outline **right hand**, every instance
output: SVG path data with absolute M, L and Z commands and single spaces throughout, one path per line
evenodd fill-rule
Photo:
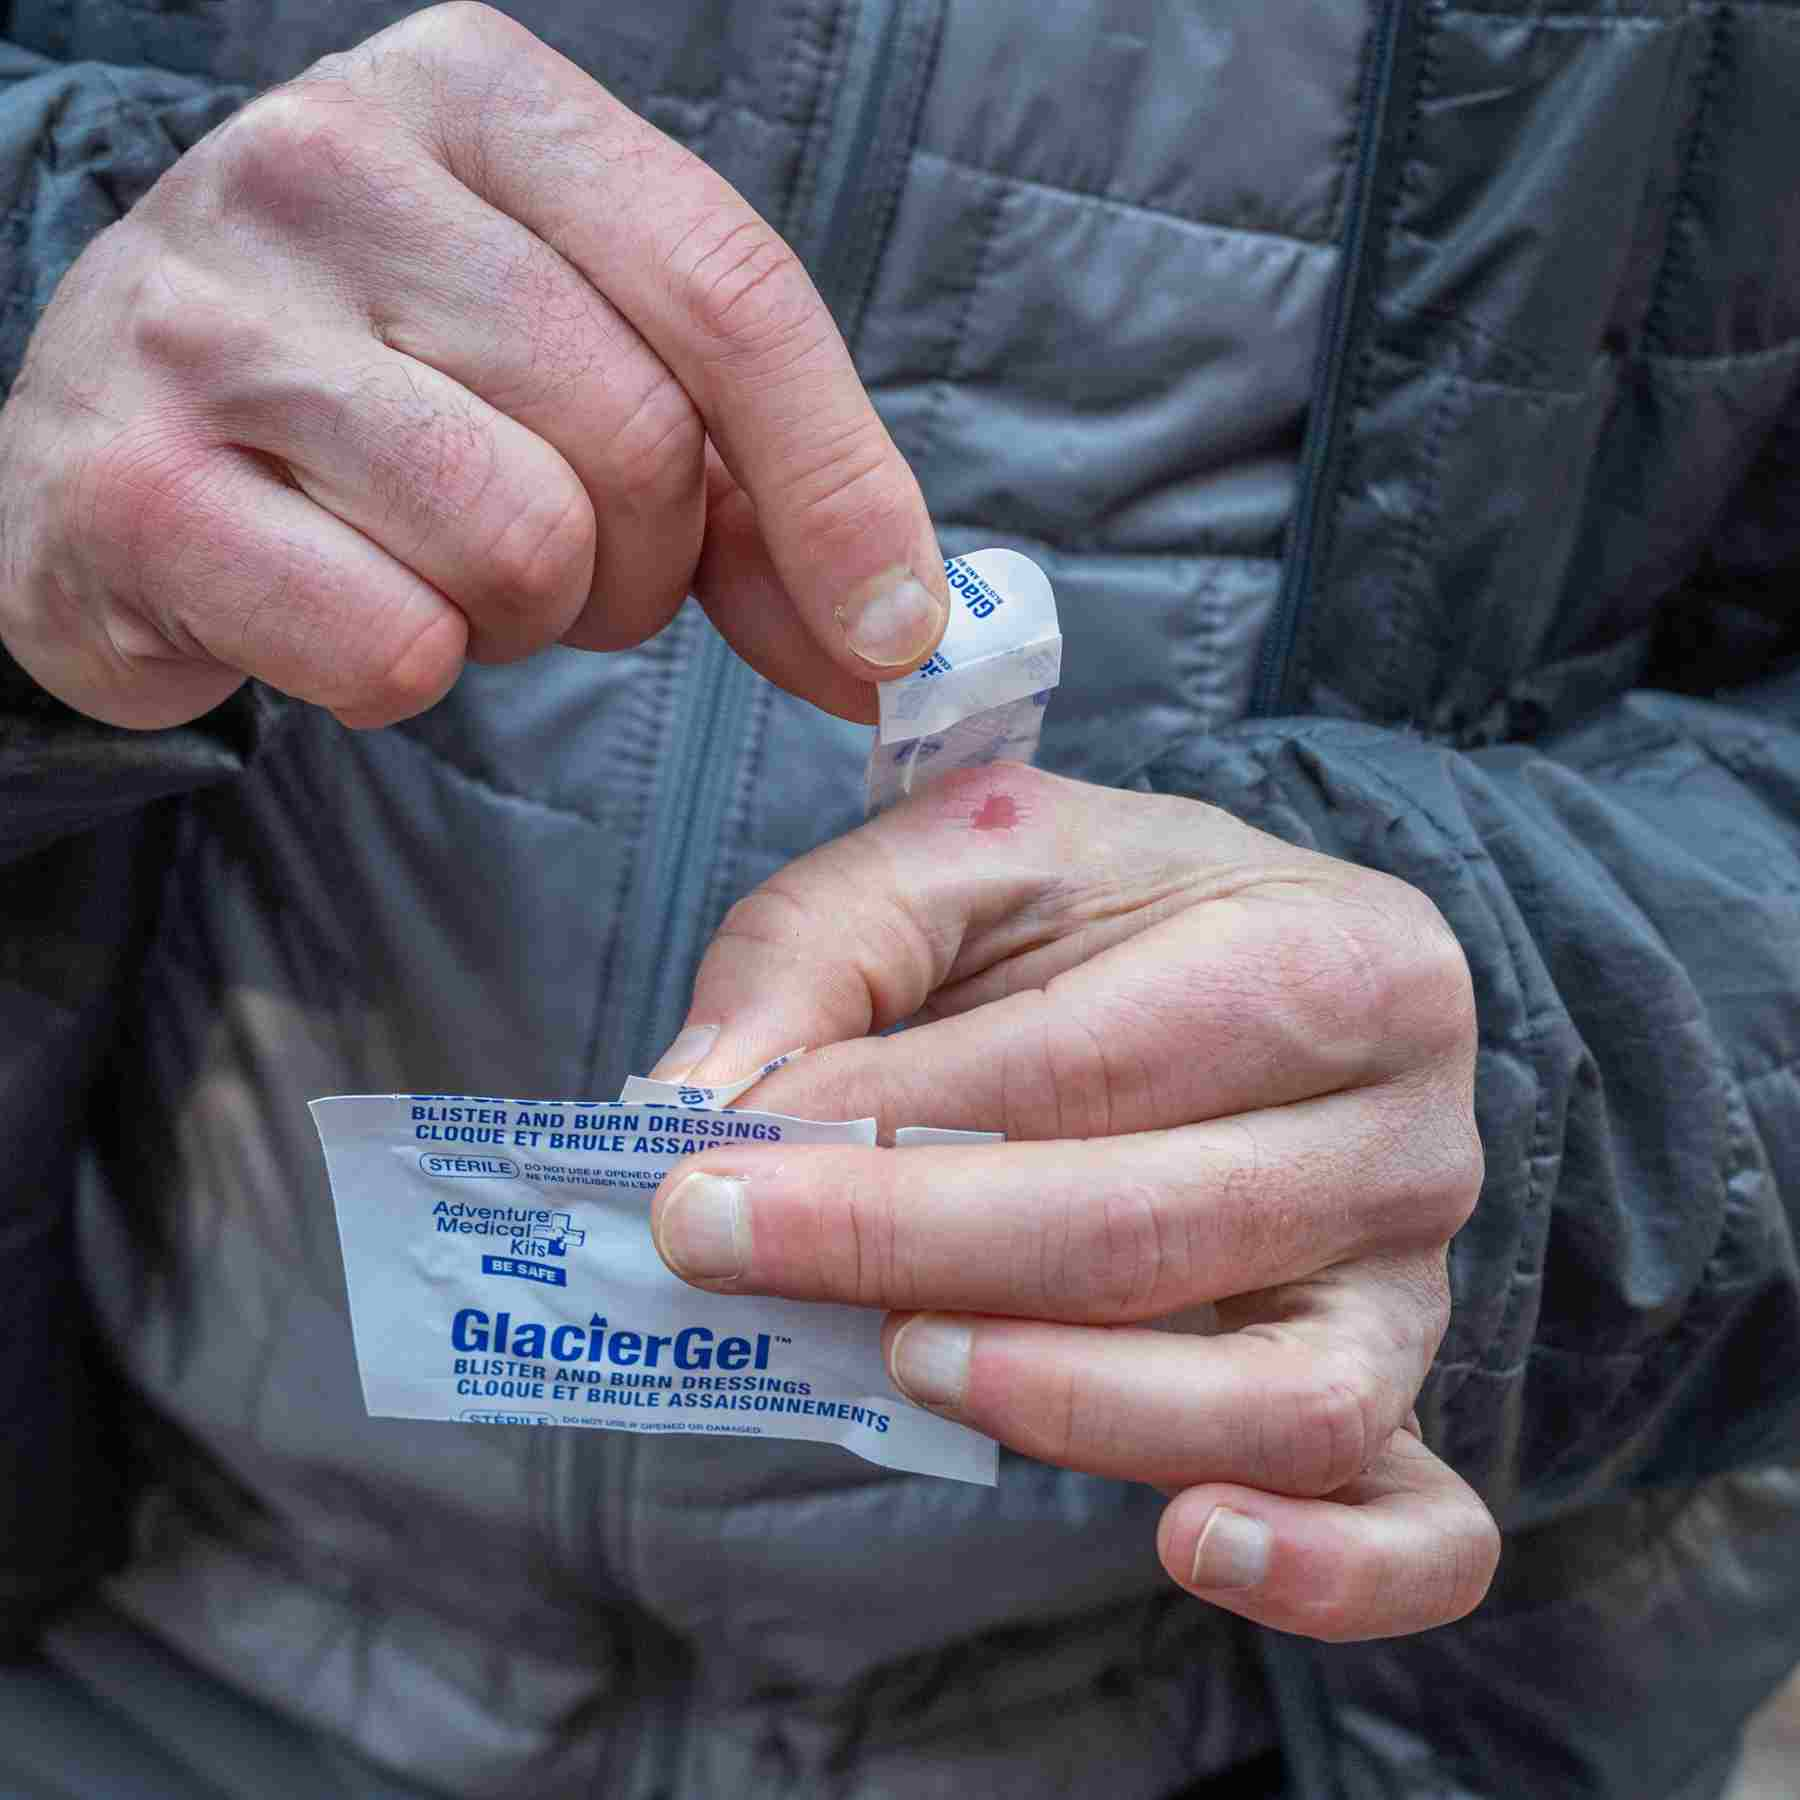
M 917 485 L 870 404 L 823 302 L 781 238 L 726 182 L 509 19 L 478 4 L 424 11 L 251 104 L 189 152 L 125 218 L 94 241 L 58 288 L 0 420 L 0 641 L 39 684 L 86 714 L 131 728 L 178 724 L 214 707 L 250 675 L 365 727 L 409 717 L 443 696 L 466 659 L 509 661 L 553 643 L 620 649 L 657 632 L 693 591 L 740 654 L 780 685 L 848 718 L 873 718 L 874 682 L 910 670 L 934 648 L 947 612 L 940 555 Z

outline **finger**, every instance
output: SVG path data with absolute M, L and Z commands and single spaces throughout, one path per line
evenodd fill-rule
M 1331 1498 L 1295 1499 L 1213 1482 L 1182 1493 L 1166 1508 L 1158 1532 L 1158 1554 L 1172 1579 L 1197 1596 L 1261 1625 L 1329 1642 L 1356 1641 L 1424 1630 L 1460 1619 L 1479 1605 L 1493 1579 L 1500 1551 L 1499 1531 L 1477 1495 L 1413 1434 L 1398 1431 L 1368 1473 Z
M 1331 1494 L 1361 1473 L 1408 1415 L 1442 1331 L 1446 1309 L 1422 1299 L 1423 1284 L 1394 1283 L 1357 1269 L 1291 1298 L 1298 1315 L 1266 1331 L 1205 1335 L 1138 1328 L 1102 1328 L 931 1312 L 896 1316 L 884 1336 L 892 1379 L 909 1398 L 1044 1462 L 1114 1478 L 1142 1480 L 1167 1489 L 1220 1479 L 1299 1496 Z
M 360 531 L 454 602 L 469 620 L 469 653 L 481 660 L 513 660 L 560 638 L 586 604 L 592 581 L 595 519 L 586 493 L 563 458 L 540 438 L 426 363 L 347 335 L 292 344 L 293 355 L 231 380 L 211 405 L 211 419 L 236 442 L 275 458 L 316 504 Z
M 596 537 L 590 595 L 562 641 L 589 649 L 618 649 L 640 642 L 663 628 L 692 588 L 706 524 L 705 427 L 677 379 L 616 310 L 559 252 L 516 221 L 478 198 L 436 163 L 415 160 L 404 196 L 381 206 L 381 228 L 337 249 L 354 257 L 356 296 L 385 345 L 450 377 L 558 452 L 589 497 Z M 801 629 L 791 606 L 779 597 L 791 630 Z
M 775 567 L 825 659 L 863 681 L 889 677 L 918 665 L 936 646 L 948 614 L 942 559 L 917 485 L 869 401 L 828 311 L 792 251 L 729 184 L 509 19 L 480 8 L 399 25 L 392 34 L 430 62 L 447 90 L 480 93 L 485 104 L 436 109 L 428 140 L 459 180 L 551 245 L 621 312 L 682 384 L 728 468 L 752 498 Z
M 820 657 L 816 643 L 788 595 L 763 539 L 753 502 L 709 446 L 707 457 L 706 531 L 702 557 L 694 578 L 694 592 L 714 625 L 736 653 L 767 680 L 836 715 L 860 724 L 874 724 L 878 711 L 876 688 Z
M 742 1145 L 683 1160 L 659 1188 L 650 1216 L 658 1250 L 675 1274 L 708 1289 L 899 1309 L 957 1310 L 1108 1324 L 1158 1318 L 1192 1305 L 1295 1281 L 1368 1250 L 1437 1252 L 1467 1214 L 1463 1193 L 1420 1167 L 1391 1113 L 1363 1096 L 1341 1095 L 1226 1121 L 1124 1138 L 903 1150 Z
M 945 779 L 921 799 L 789 866 L 727 914 L 699 969 L 688 1025 L 719 1028 L 702 1065 L 660 1073 L 706 1080 L 741 1072 L 801 1043 L 816 1048 L 757 1089 L 757 1106 L 800 1114 L 1003 1130 L 1011 1138 L 1112 1135 L 1244 1112 L 1426 1070 L 1439 1082 L 1442 1123 L 1424 1147 L 1449 1156 L 1473 1145 L 1455 979 L 1467 988 L 1460 957 L 1354 895 L 1341 902 L 1315 864 L 1188 801 L 1146 805 L 1012 765 Z M 866 1036 L 977 984 L 985 1002 L 882 1039 Z M 1002 831 L 983 824 L 998 812 L 1012 823 Z
M 453 683 L 463 661 L 468 622 L 442 595 L 363 534 L 313 503 L 248 451 L 216 450 L 180 455 L 149 430 L 116 438 L 90 470 L 91 500 L 119 529 L 85 539 L 69 584 L 99 602 L 89 610 L 103 623 L 104 653 L 122 673 L 121 692 L 140 685 L 141 662 L 181 659 L 200 669 L 252 675 L 285 692 L 330 708 L 347 724 L 370 727 L 411 716 L 435 702 Z
M 1052 863 L 1075 849 L 1090 790 L 1011 766 L 947 777 L 915 800 L 799 858 L 730 909 L 703 957 L 683 1035 L 711 1029 L 705 1063 L 678 1067 L 665 1056 L 652 1072 L 665 1079 L 730 1075 L 757 1067 L 781 1050 L 755 1054 L 766 1041 L 821 1046 L 884 1029 L 907 1018 L 985 943 L 985 928 L 1009 917 L 1028 916 L 1052 882 Z M 969 828 L 985 797 L 1003 799 L 1020 825 L 1015 834 L 974 834 Z

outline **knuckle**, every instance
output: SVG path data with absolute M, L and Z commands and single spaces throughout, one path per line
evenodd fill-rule
M 346 193 L 364 187 L 371 135 L 358 107 L 348 102 L 339 80 L 317 68 L 308 77 L 265 94 L 244 107 L 217 139 L 213 158 L 221 206 L 226 212 L 275 219 L 300 227 L 329 230 Z
M 338 391 L 330 396 L 339 428 L 359 439 L 369 455 L 374 486 L 392 510 L 420 514 L 431 530 L 465 520 L 493 502 L 504 468 L 494 419 L 471 396 L 443 383 L 420 384 L 408 370 L 379 357 L 365 369 L 343 378 Z M 296 407 L 307 404 L 321 383 L 308 373 L 274 395 L 280 404 Z
M 1025 1404 L 1019 1405 L 1020 1395 L 1007 1396 L 1014 1403 L 1006 1420 L 1006 1442 L 1024 1454 L 1050 1465 L 1075 1469 L 1119 1466 L 1119 1407 L 1103 1385 L 1091 1382 L 1078 1358 L 1043 1369 Z
M 157 561 L 166 566 L 218 510 L 213 493 L 214 460 L 206 443 L 182 431 L 158 429 L 147 421 L 139 428 L 117 434 L 94 448 L 66 471 L 66 497 L 59 509 L 65 518 L 94 519 L 103 535 L 102 545 L 129 558 L 139 558 L 154 545 Z
M 1482 1602 L 1491 1584 L 1501 1553 L 1501 1537 L 1490 1515 L 1472 1498 L 1453 1521 L 1439 1518 L 1430 1530 L 1405 1546 L 1370 1547 L 1318 1573 L 1307 1607 L 1305 1632 L 1321 1641 L 1338 1643 L 1431 1629 L 1464 1617 Z
M 831 554 L 863 541 L 905 541 L 924 506 L 909 477 L 898 463 L 881 422 L 871 411 L 854 421 L 824 447 L 825 453 L 786 473 L 780 485 L 790 514 L 805 525 L 822 553 Z
M 1165 1188 L 1152 1182 L 1115 1187 L 1096 1208 L 1087 1191 L 1072 1192 L 1065 1200 L 1061 1228 L 1053 1230 L 1041 1249 L 1040 1299 L 1095 1323 L 1141 1320 L 1190 1299 L 1194 1261 L 1188 1237 Z
M 537 42 L 526 29 L 498 9 L 475 0 L 444 0 L 402 17 L 345 55 L 343 61 L 355 67 L 358 78 L 405 90 L 423 85 L 435 95 L 442 93 L 444 77 L 460 69 L 499 69 L 504 59 Z
M 1410 1387 L 1408 1396 L 1401 1396 L 1393 1385 L 1384 1387 L 1377 1426 L 1385 1436 L 1369 1448 L 1376 1454 L 1411 1413 L 1410 1401 L 1424 1382 L 1449 1325 L 1453 1305 L 1445 1250 L 1440 1246 L 1428 1254 L 1375 1259 L 1367 1268 L 1379 1280 L 1380 1300 L 1367 1317 L 1367 1354 L 1379 1355 L 1392 1369 L 1406 1369 Z
M 407 18 L 400 27 L 411 42 L 428 45 L 446 45 L 460 49 L 471 42 L 482 43 L 505 41 L 508 34 L 518 35 L 523 29 L 497 9 L 478 0 L 444 0 L 439 4 L 423 9 Z
M 714 947 L 804 968 L 806 982 L 825 1016 L 835 1020 L 872 1022 L 881 1011 L 886 991 L 871 984 L 877 960 L 898 992 L 918 991 L 925 979 L 921 972 L 930 967 L 928 950 L 896 923 L 889 933 L 867 917 L 858 921 L 860 930 L 882 933 L 881 955 L 866 969 L 855 958 L 819 955 L 820 944 L 838 940 L 845 920 L 862 905 L 852 882 L 833 877 L 830 861 L 817 852 L 769 879 L 731 907 L 713 938 Z
M 1384 877 L 1393 919 L 1393 998 L 1397 1021 L 1417 1049 L 1441 1058 L 1473 1059 L 1477 1022 L 1472 980 L 1464 951 L 1439 909 L 1421 889 Z
M 714 935 L 713 944 L 727 943 L 773 953 L 801 953 L 822 924 L 816 908 L 805 896 L 775 878 L 731 904 Z
M 1327 1495 L 1344 1486 L 1362 1471 L 1386 1438 L 1383 1385 L 1371 1367 L 1357 1358 L 1341 1354 L 1322 1365 L 1311 1377 L 1264 1411 L 1259 1420 L 1259 1463 L 1263 1477 L 1274 1490 L 1301 1495 Z
M 1416 1310 L 1415 1335 L 1421 1362 L 1419 1377 L 1422 1382 L 1431 1359 L 1436 1353 L 1448 1329 L 1453 1309 L 1453 1297 L 1449 1280 L 1447 1256 L 1442 1250 L 1427 1262 L 1412 1284 Z
M 722 208 L 686 236 L 676 251 L 678 288 L 697 330 L 726 358 L 767 362 L 771 359 L 804 358 L 810 348 L 829 340 L 829 319 L 799 259 L 774 229 L 756 215 Z
M 373 658 L 373 666 L 343 694 L 327 702 L 342 722 L 355 728 L 377 727 L 415 716 L 436 702 L 455 678 L 462 661 L 467 631 L 459 615 L 446 611 L 428 620 L 422 628 Z
M 1485 1181 L 1485 1155 L 1479 1130 L 1471 1108 L 1464 1107 L 1457 1114 L 1446 1152 L 1446 1166 L 1440 1185 L 1440 1226 L 1445 1242 L 1462 1229 L 1472 1217 Z
M 612 438 L 606 450 L 608 503 L 618 502 L 635 512 L 656 516 L 693 499 L 701 492 L 704 477 L 705 427 L 683 388 L 670 376 L 656 380 Z
M 821 1261 L 821 1291 L 841 1295 L 849 1304 L 907 1310 L 920 1304 L 919 1283 L 899 1223 L 893 1186 L 885 1174 L 862 1171 L 851 1177 L 841 1192 L 843 1230 L 832 1230 L 830 1221 L 820 1216 L 816 1235 Z
M 186 391 L 223 398 L 220 388 L 241 386 L 277 361 L 275 335 L 260 308 L 246 304 L 245 296 L 175 256 L 164 253 L 139 266 L 122 288 L 123 336 L 137 359 L 181 383 Z
M 1337 1568 L 1319 1572 L 1304 1605 L 1304 1635 L 1323 1643 L 1347 1644 L 1381 1634 L 1392 1599 L 1380 1560 L 1364 1554 Z
M 1437 1249 L 1449 1242 L 1474 1214 L 1485 1176 L 1485 1160 L 1479 1130 L 1466 1097 L 1446 1103 L 1440 1084 L 1432 1080 L 1419 1095 L 1399 1099 L 1384 1127 L 1383 1147 L 1365 1192 L 1364 1230 L 1369 1240 L 1397 1249 L 1413 1246 Z
M 582 604 L 591 585 L 596 545 L 596 517 L 584 491 L 576 485 L 540 500 L 534 498 L 516 509 L 488 545 L 483 560 L 496 608 L 522 625 L 547 628 L 564 626 Z
M 631 330 L 555 249 L 540 239 L 502 227 L 471 238 L 468 257 L 468 294 L 498 298 L 490 311 L 492 336 L 482 358 L 481 389 L 496 406 L 512 415 L 543 409 L 563 410 L 580 403 L 584 388 L 595 382 L 611 386 L 612 366 L 623 363 L 634 353 Z
M 1333 895 L 1336 903 L 1316 914 L 1313 931 L 1296 941 L 1290 977 L 1312 1007 L 1320 1007 L 1344 1031 L 1374 1044 L 1383 1061 L 1393 1061 L 1396 1046 L 1408 1065 L 1446 1060 L 1472 1061 L 1475 1038 L 1475 1008 L 1468 966 L 1460 945 L 1430 898 L 1406 883 L 1380 872 L 1360 870 Z
M 1483 1602 L 1497 1572 L 1503 1546 L 1500 1529 L 1486 1507 L 1472 1501 L 1464 1528 L 1452 1533 L 1446 1557 L 1447 1567 L 1442 1584 L 1442 1597 L 1434 1623 L 1448 1624 L 1467 1615 Z

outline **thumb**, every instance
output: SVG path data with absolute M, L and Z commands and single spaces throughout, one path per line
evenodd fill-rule
M 715 627 L 739 657 L 771 683 L 835 715 L 865 725 L 877 720 L 877 679 L 907 673 L 904 667 L 882 670 L 861 666 L 832 653 L 831 636 L 848 643 L 830 612 L 815 612 L 830 628 L 824 641 L 793 597 L 770 552 L 755 502 L 725 467 L 716 450 L 709 446 L 706 458 L 706 527 L 691 590 Z M 934 537 L 919 559 L 937 554 Z
M 993 926 L 1026 914 L 1032 899 L 1065 877 L 1072 816 L 1089 810 L 1094 791 L 1020 765 L 999 764 L 946 777 L 874 821 L 798 859 L 731 908 L 703 958 L 684 1029 L 651 1073 L 661 1079 L 716 1083 L 747 1074 L 774 1056 L 803 1045 L 815 1049 L 888 1029 L 911 1016 L 946 982 L 966 976 L 992 956 Z M 987 819 L 1005 817 L 1004 830 L 990 829 Z

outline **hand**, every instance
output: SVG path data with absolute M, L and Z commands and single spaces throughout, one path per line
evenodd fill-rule
M 1421 1442 L 1412 1407 L 1447 1322 L 1446 1242 L 1471 1213 L 1482 1174 L 1471 1103 L 1475 1034 L 1469 977 L 1461 952 L 1430 901 L 1399 881 L 1287 846 L 1197 802 L 1105 791 L 1005 764 L 949 778 L 877 821 L 793 864 L 731 910 L 704 959 L 686 1029 L 656 1073 L 716 1081 L 794 1045 L 814 1046 L 744 1103 L 800 1115 L 1004 1130 L 1008 1144 L 959 1148 L 731 1148 L 685 1160 L 658 1192 L 651 1221 L 664 1260 L 697 1287 L 893 1308 L 884 1339 L 892 1379 L 912 1399 L 1047 1462 L 1156 1485 L 1171 1494 L 1156 1546 L 1171 1578 L 1210 1601 L 1277 1628 L 1333 1641 L 1413 1631 L 1460 1617 L 1486 1592 L 1498 1552 L 1494 1524 L 1473 1492 Z M 1211 1336 L 1180 1328 L 1209 1303 L 1217 1312 Z
M 909 670 L 934 648 L 947 612 L 940 555 L 915 482 L 868 402 L 822 300 L 779 236 L 719 177 L 502 14 L 460 3 L 424 11 L 251 104 L 186 155 L 133 211 L 91 244 L 57 290 L 0 421 L 0 640 L 35 681 L 85 713 L 128 727 L 173 725 L 217 705 L 249 674 L 364 726 L 406 718 L 442 696 L 467 657 L 505 662 L 555 642 L 617 649 L 654 634 L 693 590 L 739 653 L 776 682 L 850 718 L 873 719 L 873 681 Z

